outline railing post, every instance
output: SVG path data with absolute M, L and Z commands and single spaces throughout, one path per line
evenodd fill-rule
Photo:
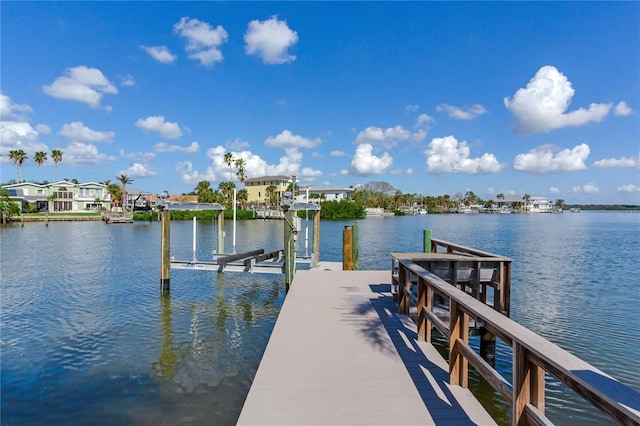
M 161 213 L 161 260 L 160 264 L 161 272 L 160 282 L 161 286 L 161 293 L 164 294 L 170 292 L 170 222 L 169 211 L 163 210 Z
M 428 323 L 423 311 L 427 304 L 427 286 L 423 277 L 418 276 L 417 281 L 418 300 L 417 305 L 417 335 L 418 341 L 422 341 L 426 340 L 427 331 L 427 327 L 430 327 L 430 323 Z
M 468 385 L 468 361 L 456 348 L 458 339 L 468 345 L 468 317 L 466 313 L 460 309 L 457 301 L 450 299 L 450 328 L 449 351 L 449 370 L 450 376 L 449 380 L 451 385 L 457 385 L 467 389 Z
M 292 282 L 295 272 L 295 259 L 296 253 L 294 236 L 297 230 L 294 227 L 294 210 L 290 209 L 284 212 L 285 217 L 284 226 L 284 245 L 285 257 L 284 261 L 285 277 L 285 282 L 287 291 Z
M 502 273 L 503 286 L 501 294 L 501 304 L 503 313 L 505 313 L 507 317 L 510 317 L 510 295 L 511 273 L 511 262 L 504 262 L 503 275 Z
M 512 415 L 513 425 L 526 425 L 525 408 L 527 404 L 533 404 L 543 415 L 545 410 L 544 403 L 545 386 L 544 379 L 544 371 L 529 360 L 527 348 L 514 341 L 513 346 L 513 394 Z
M 408 311 L 408 301 L 406 296 L 404 292 L 408 278 L 408 271 L 405 266 L 401 263 L 399 263 L 398 270 L 398 291 L 397 295 L 398 299 L 398 314 L 405 314 L 405 311 Z
M 352 229 L 350 225 L 345 225 L 343 231 L 343 270 L 353 270 L 353 263 L 352 254 L 353 256 L 352 247 Z

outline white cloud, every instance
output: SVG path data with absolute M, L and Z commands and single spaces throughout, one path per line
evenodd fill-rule
M 50 134 L 51 132 L 51 127 L 45 124 L 38 124 L 35 126 L 35 130 L 40 134 Z
M 121 86 L 126 87 L 131 87 L 136 85 L 136 83 L 134 77 L 130 75 L 126 75 L 128 76 L 121 77 Z
M 14 121 L 0 121 L 0 151 L 3 155 L 1 160 L 8 161 L 8 156 L 5 155 L 11 150 L 16 149 L 22 149 L 27 153 L 39 151 L 47 151 L 48 147 L 38 141 L 38 133 L 28 122 Z
M 294 61 L 297 57 L 289 54 L 288 49 L 298 42 L 298 37 L 297 32 L 291 30 L 285 21 L 279 21 L 275 15 L 269 19 L 264 21 L 253 20 L 248 25 L 248 29 L 244 36 L 246 53 L 250 55 L 256 55 L 262 58 L 263 62 L 267 64 L 281 64 Z
M 311 148 L 319 145 L 322 141 L 318 138 L 314 139 L 308 139 L 301 136 L 292 134 L 292 132 L 288 130 L 285 130 L 278 135 L 274 137 L 270 137 L 265 140 L 265 145 L 273 147 L 286 148 Z
M 86 143 L 98 143 L 102 142 L 110 144 L 115 136 L 115 132 L 111 131 L 106 132 L 93 130 L 87 127 L 81 122 L 71 122 L 73 123 L 64 124 L 58 134 L 66 137 L 72 141 Z
M 191 52 L 188 57 L 192 59 L 199 60 L 204 66 L 213 66 L 215 63 L 223 60 L 223 56 L 219 48 L 228 38 L 227 32 L 223 27 L 219 25 L 214 29 L 209 23 L 195 19 L 190 19 L 187 17 L 182 17 L 180 21 L 174 25 L 174 32 L 187 39 L 187 44 L 186 48 L 187 52 Z
M 423 114 L 420 114 L 417 118 L 415 127 L 420 127 L 425 126 L 432 123 L 435 123 L 435 119 L 424 112 Z
M 581 108 L 575 111 L 567 112 L 575 91 L 568 79 L 553 66 L 543 66 L 529 82 L 526 87 L 518 90 L 511 100 L 505 97 L 504 102 L 505 106 L 515 117 L 514 130 L 519 133 L 530 134 L 540 132 L 547 132 L 551 130 L 569 126 L 577 127 L 592 122 L 600 122 L 611 110 L 612 104 L 590 104 L 588 110 Z
M 531 150 L 526 153 L 517 155 L 514 160 L 514 169 L 520 171 L 539 174 L 552 173 L 582 170 L 586 169 L 585 162 L 590 153 L 590 149 L 588 145 L 583 143 L 571 149 L 567 149 L 559 150 L 559 148 L 549 144 L 538 147 Z
M 165 46 L 146 46 L 142 45 L 141 48 L 145 50 L 152 58 L 159 62 L 164 63 L 171 63 L 176 60 L 177 56 L 171 53 L 169 49 Z
M 128 176 L 132 178 L 137 177 L 146 177 L 155 176 L 156 172 L 148 167 L 148 165 L 139 163 L 133 163 L 125 170 L 121 170 L 118 174 L 123 174 Z
M 465 110 L 455 106 L 449 105 L 445 103 L 438 106 L 436 110 L 440 112 L 447 112 L 449 117 L 452 118 L 464 120 L 469 120 L 474 119 L 487 112 L 486 108 L 482 104 L 477 104 L 473 105 Z
M 278 164 L 269 164 L 258 155 L 248 151 L 231 152 L 234 159 L 243 159 L 245 163 L 246 177 L 250 178 L 268 175 L 295 175 L 302 176 L 310 180 L 322 175 L 322 172 L 308 167 L 302 168 L 301 166 L 303 155 L 296 147 L 285 149 L 285 155 L 281 157 Z M 235 167 L 232 166 L 232 175 L 230 175 L 229 168 L 224 160 L 224 155 L 228 152 L 226 148 L 222 146 L 218 146 L 207 150 L 207 156 L 212 162 L 205 173 L 201 173 L 195 170 L 190 162 L 182 162 L 177 169 L 181 175 L 181 180 L 187 183 L 197 182 L 206 176 L 206 180 L 215 181 L 237 180 Z
M 98 166 L 107 161 L 114 161 L 117 159 L 113 156 L 107 155 L 99 152 L 98 148 L 92 144 L 77 142 L 71 142 L 64 151 L 64 163 L 68 165 L 87 166 Z
M 560 193 L 560 189 L 556 187 L 550 187 L 549 190 L 549 192 L 553 194 L 557 194 Z
M 426 136 L 426 132 L 421 129 L 414 133 L 410 132 L 399 125 L 395 125 L 397 126 L 384 129 L 374 126 L 370 126 L 360 132 L 356 137 L 356 142 L 360 144 L 381 144 L 386 150 L 397 146 L 399 142 L 409 140 L 420 141 L 424 140 Z
M 405 173 L 408 175 L 412 175 L 414 174 L 414 170 L 411 168 L 407 168 L 409 169 L 406 169 Z
M 147 131 L 154 131 L 160 133 L 161 136 L 167 139 L 175 139 L 181 136 L 182 132 L 178 124 L 174 122 L 165 122 L 165 116 L 150 116 L 144 119 L 138 119 L 135 124 L 140 128 Z
M 360 144 L 357 148 L 351 164 L 351 170 L 352 174 L 364 176 L 383 174 L 393 163 L 393 158 L 386 152 L 381 156 L 379 157 L 373 154 L 373 145 L 364 143 L 366 144 Z
M 184 147 L 177 145 L 170 145 L 164 142 L 156 143 L 154 146 L 154 151 L 160 153 L 168 152 L 171 153 L 180 152 L 193 154 L 199 152 L 199 146 L 198 142 L 194 141 L 188 146 Z
M 594 162 L 593 166 L 597 168 L 603 168 L 601 169 L 612 168 L 631 168 L 640 169 L 640 153 L 637 157 L 623 157 L 619 159 L 613 158 L 599 160 Z
M 319 170 L 315 170 L 309 167 L 305 167 L 301 169 L 299 176 L 300 178 L 305 180 L 306 181 L 315 181 L 315 179 L 321 177 L 323 174 L 323 172 Z
M 466 141 L 458 142 L 454 136 L 447 136 L 443 138 L 436 138 L 432 139 L 424 153 L 426 157 L 426 170 L 431 173 L 464 173 L 475 174 L 499 172 L 503 167 L 493 154 L 486 153 L 477 158 L 470 158 L 470 149 Z
M 617 187 L 617 190 L 620 192 L 626 192 L 631 193 L 640 192 L 640 187 L 637 186 L 633 184 L 628 184 L 626 185 L 622 185 Z
M 59 77 L 50 85 L 43 86 L 43 91 L 47 94 L 56 98 L 81 102 L 86 104 L 90 107 L 96 109 L 101 107 L 101 101 L 104 94 L 114 94 L 119 93 L 117 89 L 103 74 L 99 69 L 91 68 L 83 65 L 67 69 L 64 76 Z M 104 108 L 110 110 L 110 106 Z
M 235 140 L 228 142 L 225 144 L 228 149 L 235 151 L 239 151 L 249 147 L 250 143 L 237 138 Z
M 575 186 L 572 188 L 572 192 L 575 193 L 580 193 L 595 194 L 599 192 L 599 188 L 595 185 L 596 184 L 592 182 L 581 186 Z
M 419 108 L 418 105 L 407 105 L 404 110 L 405 110 L 406 113 L 412 113 L 417 112 Z
M 121 157 L 129 159 L 135 162 L 144 163 L 148 163 L 154 160 L 156 156 L 156 154 L 152 152 L 138 152 L 126 153 L 124 149 L 119 149 L 119 153 Z
M 340 157 L 348 155 L 343 151 L 335 150 L 330 152 L 330 156 L 335 157 Z
M 627 116 L 632 114 L 633 112 L 631 108 L 624 101 L 620 101 L 615 107 L 614 110 L 614 114 L 617 116 Z
M 32 108 L 26 104 L 15 104 L 11 101 L 10 97 L 0 92 L 0 120 L 5 121 L 26 121 L 26 117 L 21 114 L 22 112 L 29 113 L 33 112 Z

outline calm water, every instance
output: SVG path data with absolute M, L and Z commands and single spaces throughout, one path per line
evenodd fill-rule
M 232 424 L 236 421 L 285 296 L 283 277 L 279 275 L 222 274 L 200 271 L 171 271 L 171 297 L 162 298 L 159 293 L 159 227 L 157 223 L 138 223 L 131 225 L 106 225 L 101 222 L 12 225 L 0 229 L 1 317 L 1 424 Z M 390 218 L 371 218 L 360 221 L 360 269 L 388 269 L 390 251 L 421 251 L 423 229 L 432 229 L 434 237 L 513 257 L 512 318 L 640 391 L 640 290 L 640 213 L 586 213 L 551 215 L 436 215 Z M 547 413 L 556 424 L 601 424 L 608 420 L 552 381 L 547 392 Z M 238 223 L 236 251 L 265 248 L 268 252 L 282 247 L 282 221 L 255 221 Z M 339 262 L 343 222 L 321 222 L 321 258 Z M 176 222 L 171 224 L 171 254 L 180 259 L 192 259 L 192 222 Z M 213 223 L 199 223 L 197 259 L 208 260 L 216 243 Z M 509 348 L 498 346 L 497 367 L 508 374 Z M 484 391 L 500 418 L 506 419 L 505 405 Z M 227 248 L 231 243 L 231 227 L 227 222 Z M 304 225 L 298 253 L 304 253 Z

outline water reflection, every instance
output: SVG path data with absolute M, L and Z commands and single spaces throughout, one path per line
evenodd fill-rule
M 158 360 L 152 364 L 152 368 L 164 378 L 169 380 L 173 378 L 176 372 L 178 360 L 176 352 L 177 349 L 174 344 L 173 336 L 172 319 L 171 298 L 169 294 L 163 294 L 161 297 L 161 304 L 160 317 L 162 340 L 161 352 Z

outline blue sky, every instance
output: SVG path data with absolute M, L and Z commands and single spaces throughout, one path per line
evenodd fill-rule
M 223 157 L 226 151 L 245 160 L 248 177 L 297 174 L 302 185 L 354 186 L 371 181 L 386 181 L 406 193 L 437 195 L 473 192 L 485 200 L 502 194 L 541 196 L 573 203 L 640 204 L 640 2 L 515 2 L 511 3 L 391 2 L 43 2 L 1 2 L 1 182 L 16 178 L 16 169 L 7 157 L 11 149 L 23 149 L 29 156 L 23 171 L 25 180 L 39 180 L 39 168 L 32 157 L 36 151 L 63 150 L 56 177 L 90 181 L 113 180 L 122 173 L 130 176 L 136 189 L 177 194 L 191 191 L 200 180 L 210 180 L 213 187 L 230 178 Z M 43 179 L 54 181 L 52 158 L 43 165 Z

